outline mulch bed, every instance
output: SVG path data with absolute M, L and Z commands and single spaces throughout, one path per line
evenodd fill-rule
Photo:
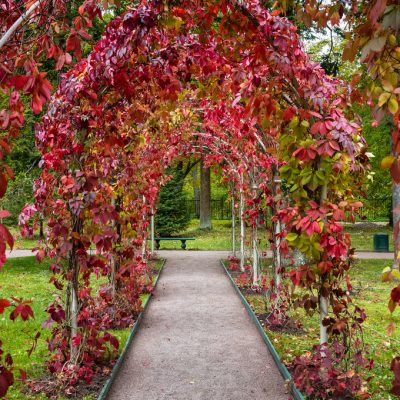
M 98 397 L 112 370 L 112 368 L 104 367 L 101 373 L 94 375 L 90 385 L 82 380 L 72 387 L 66 389 L 54 375 L 48 373 L 44 375 L 39 379 L 28 382 L 27 387 L 21 391 L 25 394 L 43 394 L 52 400 L 59 399 L 61 396 L 72 399 L 82 399 L 86 396 L 90 395 L 94 395 L 94 397 Z
M 65 387 L 55 375 L 48 373 L 46 373 L 38 379 L 28 381 L 26 387 L 20 391 L 24 394 L 43 394 L 51 400 L 55 400 L 60 398 L 60 396 L 70 399 L 82 399 L 86 396 L 92 395 L 97 398 L 110 376 L 113 366 L 117 360 L 113 360 L 113 365 L 99 366 L 100 372 L 94 375 L 90 383 L 86 383 L 85 381 L 80 381 L 76 384 L 66 389 Z M 160 272 L 160 268 L 154 269 L 151 270 L 155 278 Z M 120 329 L 117 326 L 116 329 Z
M 297 321 L 290 319 L 284 324 L 277 324 L 270 321 L 270 312 L 261 314 L 255 312 L 257 318 L 264 328 L 273 332 L 286 333 L 298 336 L 302 336 L 305 332 L 300 323 Z M 228 270 L 228 271 L 234 280 L 239 289 L 244 296 L 249 295 L 260 296 L 264 296 L 268 295 L 269 290 L 265 288 L 255 288 L 247 286 L 243 287 L 237 284 L 237 279 L 245 273 L 246 273 L 248 279 L 252 276 L 248 273 L 237 270 Z

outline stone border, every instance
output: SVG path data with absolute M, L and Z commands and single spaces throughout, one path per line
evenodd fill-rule
M 137 318 L 133 326 L 132 330 L 124 347 L 114 366 L 110 375 L 103 387 L 97 399 L 98 400 L 106 400 L 112 386 L 127 354 L 135 335 L 137 332 L 144 314 L 147 309 L 151 299 L 153 296 L 151 293 L 147 298 L 143 306 L 143 310 L 142 311 Z M 166 262 L 166 259 L 164 258 L 158 274 L 154 284 L 153 288 L 156 288 L 157 284 Z
M 219 260 L 222 266 L 236 292 L 239 296 L 242 302 L 255 325 L 274 360 L 285 382 L 290 389 L 291 393 L 295 400 L 304 400 L 304 398 L 300 391 L 296 388 L 292 380 L 292 378 L 287 368 L 282 362 L 280 357 L 268 336 L 267 335 L 250 305 L 245 298 L 236 284 L 234 280 L 224 264 L 223 260 Z

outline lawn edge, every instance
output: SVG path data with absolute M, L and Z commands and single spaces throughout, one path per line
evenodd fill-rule
M 299 390 L 295 386 L 292 379 L 291 375 L 285 365 L 283 364 L 279 355 L 263 328 L 253 310 L 248 302 L 239 289 L 231 275 L 227 269 L 222 259 L 220 259 L 220 262 L 231 283 L 246 309 L 268 349 L 283 378 L 290 388 L 291 393 L 295 400 L 305 400 L 305 399 Z
M 139 315 L 134 324 L 132 330 L 124 347 L 116 363 L 113 368 L 109 378 L 108 378 L 101 391 L 96 400 L 105 400 L 114 382 L 123 363 L 134 338 L 140 326 L 141 321 L 150 303 L 151 298 L 153 297 L 153 292 L 146 299 L 142 311 Z M 156 288 L 159 279 L 166 263 L 166 259 L 164 258 L 158 274 L 156 279 L 155 279 L 153 288 Z

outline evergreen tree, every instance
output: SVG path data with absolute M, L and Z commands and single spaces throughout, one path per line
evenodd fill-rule
M 160 192 L 158 201 L 157 212 L 155 218 L 155 226 L 157 236 L 171 236 L 179 233 L 186 229 L 190 221 L 186 206 L 186 197 L 183 188 L 185 175 L 180 164 L 174 169 L 168 168 L 166 172 L 169 175 L 173 175 L 173 177 L 167 184 L 163 186 Z

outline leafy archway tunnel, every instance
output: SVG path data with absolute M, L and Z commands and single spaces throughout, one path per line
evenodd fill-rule
M 351 305 L 348 291 L 343 286 L 353 259 L 350 240 L 343 230 L 342 222 L 352 218 L 361 205 L 356 199 L 368 161 L 364 142 L 350 106 L 351 94 L 346 86 L 327 76 L 319 66 L 310 62 L 302 47 L 294 26 L 286 19 L 269 13 L 254 2 L 185 2 L 173 3 L 153 1 L 143 3 L 112 21 L 91 54 L 62 77 L 59 89 L 53 97 L 47 113 L 37 131 L 37 145 L 42 154 L 42 174 L 35 184 L 35 204 L 24 209 L 21 220 L 29 232 L 30 221 L 40 215 L 48 219 L 47 238 L 39 251 L 39 257 L 52 257 L 52 282 L 67 299 L 56 301 L 48 307 L 49 322 L 54 324 L 49 347 L 51 351 L 50 368 L 52 372 L 62 372 L 72 384 L 82 378 L 90 379 L 108 348 L 118 349 L 117 341 L 108 330 L 129 323 L 140 308 L 140 294 L 149 289 L 146 246 L 148 225 L 167 166 L 177 157 L 187 154 L 201 154 L 209 165 L 218 162 L 241 202 L 241 220 L 247 219 L 254 227 L 260 205 L 273 210 L 272 248 L 274 252 L 275 292 L 277 318 L 281 310 L 279 294 L 283 286 L 283 258 L 290 258 L 290 251 L 296 249 L 305 254 L 305 263 L 286 274 L 294 285 L 306 290 L 298 301 L 309 313 L 317 309 L 320 314 L 320 352 L 327 354 L 331 345 L 345 344 L 346 357 L 354 363 L 363 359 L 350 358 L 360 351 L 362 311 Z M 100 276 L 108 276 L 110 281 L 95 292 L 92 282 Z M 256 269 L 252 277 L 257 285 Z M 95 255 L 88 251 L 96 246 Z

